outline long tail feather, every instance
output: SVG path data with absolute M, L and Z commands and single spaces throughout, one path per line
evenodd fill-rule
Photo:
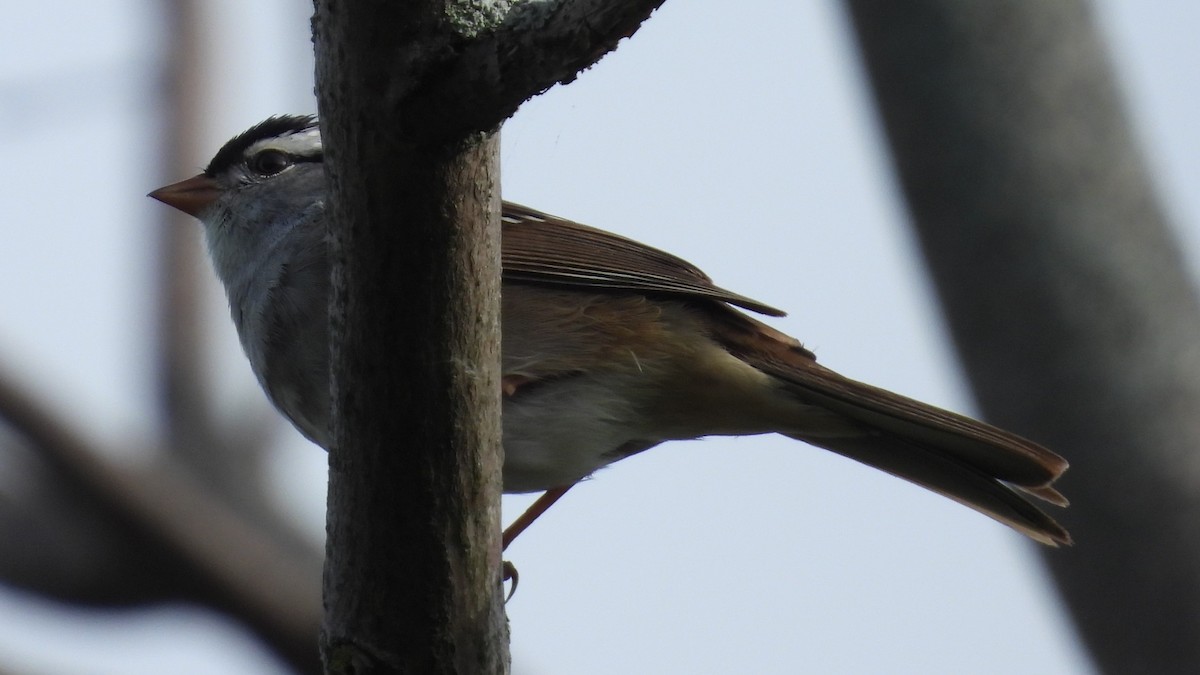
M 816 363 L 815 357 L 795 340 L 733 309 L 711 314 L 714 333 L 728 351 L 760 371 L 775 378 L 781 388 L 801 404 L 823 408 L 847 420 L 847 428 L 839 432 L 805 427 L 812 422 L 780 420 L 782 433 L 880 469 L 967 505 L 1047 545 L 1071 544 L 1069 533 L 1025 497 L 1029 496 L 1060 506 L 1067 506 L 1067 499 L 1051 486 L 1069 466 L 1063 458 L 1036 443 L 993 426 L 847 378 Z
M 973 466 L 964 463 L 938 450 L 890 436 L 874 434 L 860 437 L 810 438 L 796 435 L 792 437 L 829 450 L 909 481 L 959 502 L 1021 532 L 1042 543 L 1053 546 L 1072 543 L 1069 533 L 1010 486 Z M 1042 490 L 1034 490 L 1034 495 L 1041 496 Z M 1044 488 L 1055 493 L 1052 488 Z

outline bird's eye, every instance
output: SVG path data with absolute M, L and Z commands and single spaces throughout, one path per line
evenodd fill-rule
M 266 178 L 277 174 L 292 166 L 292 160 L 287 154 L 277 150 L 265 150 L 260 152 L 250 159 L 249 168 L 255 173 Z

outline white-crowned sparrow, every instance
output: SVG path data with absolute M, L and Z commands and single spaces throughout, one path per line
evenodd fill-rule
M 1071 542 L 1067 532 L 1024 497 L 1031 495 L 1061 506 L 1067 503 L 1051 485 L 1068 466 L 1063 459 L 1040 446 L 1003 430 L 843 377 L 821 366 L 800 343 L 737 310 L 735 306 L 774 316 L 783 312 L 715 286 L 699 269 L 669 254 L 606 232 L 507 203 L 502 214 L 502 337 L 504 489 L 509 492 L 549 490 L 556 494 L 608 464 L 667 440 L 777 432 L 868 464 L 959 501 L 1048 545 Z M 319 127 L 312 117 L 286 116 L 270 118 L 227 142 L 201 175 L 155 190 L 150 196 L 201 219 L 216 272 L 225 286 L 241 343 L 259 380 L 274 404 L 312 441 L 327 448 L 329 399 L 327 306 L 330 266 L 326 241 L 326 181 Z

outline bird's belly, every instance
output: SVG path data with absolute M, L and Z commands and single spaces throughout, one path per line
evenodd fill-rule
M 504 492 L 531 492 L 574 483 L 606 465 L 626 455 L 630 449 L 645 449 L 663 439 L 643 438 L 640 410 L 629 399 L 616 395 L 615 377 L 595 376 L 576 376 L 539 384 L 530 390 L 505 399 L 502 412 L 504 457 Z

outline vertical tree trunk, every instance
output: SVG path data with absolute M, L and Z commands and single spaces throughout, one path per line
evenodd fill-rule
M 428 120 L 407 116 L 405 78 L 412 75 L 396 55 L 429 16 L 419 8 L 319 1 L 315 21 L 319 100 L 331 194 L 334 293 L 332 298 L 334 410 L 325 583 L 326 623 L 322 644 L 329 673 L 506 673 L 508 668 L 507 629 L 500 584 L 499 267 L 498 135 L 482 134 L 440 141 Z
M 559 0 L 553 2 L 318 0 L 314 22 L 318 94 L 330 195 L 330 232 L 333 254 L 332 342 L 333 408 L 323 650 L 327 670 L 337 673 L 504 673 L 508 670 L 507 629 L 501 596 L 499 501 L 502 462 L 499 417 L 499 190 L 496 128 L 525 100 L 558 82 L 568 82 L 634 32 L 662 0 Z
M 1194 535 L 1200 513 L 1200 416 L 1200 305 L 1154 193 L 1105 55 L 1090 6 L 1082 0 L 1029 0 L 1001 3 L 924 0 L 906 3 L 848 0 L 905 194 L 958 349 L 986 418 L 1047 444 L 1073 462 L 1060 487 L 1074 502 L 1063 518 L 1078 542 L 1075 548 L 1044 553 L 1093 655 L 1107 673 L 1181 673 L 1200 671 L 1200 551 Z

